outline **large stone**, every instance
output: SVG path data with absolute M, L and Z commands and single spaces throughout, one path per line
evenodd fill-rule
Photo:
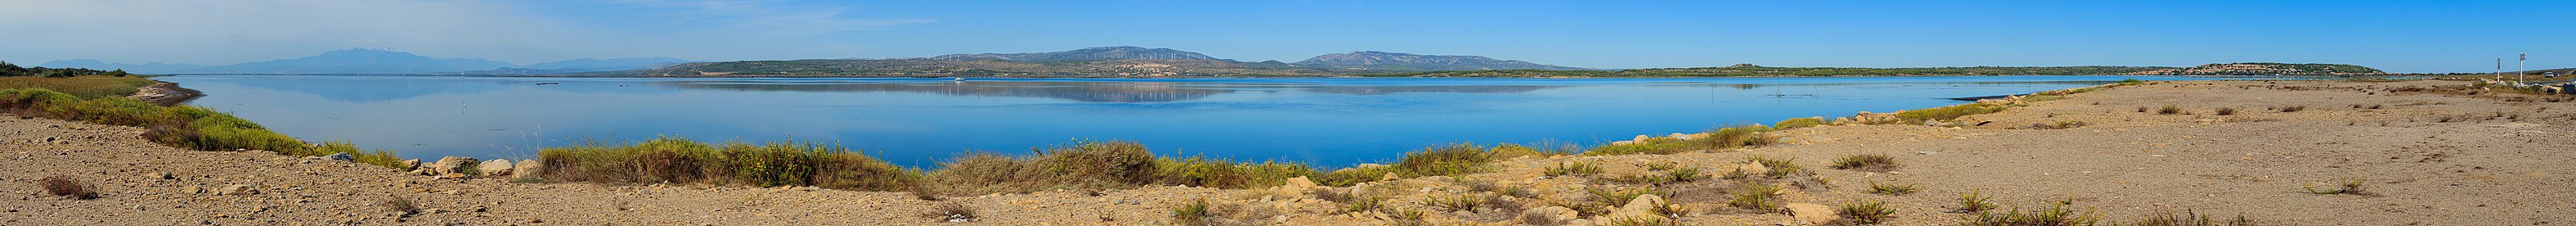
M 536 177 L 542 174 L 541 164 L 535 160 L 531 159 L 524 159 L 516 163 L 516 164 L 513 168 L 513 172 L 511 176 L 514 178 L 529 178 Z
M 426 173 L 430 175 L 440 175 L 445 176 L 460 175 L 464 173 L 465 168 L 468 164 L 479 163 L 477 159 L 466 157 L 448 156 L 440 159 L 438 162 L 429 164 Z
M 1653 215 L 1653 210 L 1655 206 L 1665 204 L 1664 200 L 1658 196 L 1653 194 L 1643 194 L 1633 199 L 1629 202 L 1619 207 L 1614 213 L 1635 213 Z
M 422 161 L 418 159 L 407 159 L 409 160 L 402 161 L 398 167 L 399 168 L 410 168 L 415 169 L 421 167 Z
M 1806 203 L 1788 203 L 1783 206 L 1790 210 L 1792 216 L 1802 221 L 1812 224 L 1821 224 L 1834 221 L 1839 220 L 1839 216 L 1834 208 L 1826 205 Z
M 334 154 L 324 156 L 322 157 L 329 160 L 340 161 L 353 161 L 354 157 L 346 153 L 334 153 Z
M 481 162 L 477 167 L 483 176 L 505 176 L 512 175 L 515 169 L 511 162 L 505 159 L 496 159 Z
M 247 185 L 229 185 L 216 189 L 215 193 L 219 195 L 243 195 L 258 194 L 259 190 Z

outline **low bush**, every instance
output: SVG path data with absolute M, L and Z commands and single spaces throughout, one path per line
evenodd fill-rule
M 0 77 L 0 89 L 40 89 L 58 91 L 81 98 L 118 97 L 131 95 L 139 91 L 140 87 L 148 86 L 156 83 L 148 79 L 137 77 L 87 76 L 64 78 L 25 77 Z
M 2176 114 L 2181 114 L 2185 113 L 2184 109 L 2180 107 L 2171 105 L 2167 105 L 2160 108 L 2155 112 L 2158 114 L 2163 114 L 2167 115 Z
M 87 199 L 96 198 L 98 194 L 95 186 L 75 180 L 69 176 L 63 176 L 59 175 L 44 178 L 39 181 L 39 185 L 45 190 L 47 194 L 75 199 Z
M 1999 211 L 1986 211 L 1976 212 L 1966 217 L 1967 222 L 1962 225 L 1987 226 L 2013 226 L 2036 225 L 2094 225 L 2099 221 L 2098 217 L 2088 212 L 2079 215 L 2071 206 L 2071 200 L 2063 200 L 2052 203 L 2049 207 L 2028 212 L 2022 212 L 2016 206 L 2013 210 Z

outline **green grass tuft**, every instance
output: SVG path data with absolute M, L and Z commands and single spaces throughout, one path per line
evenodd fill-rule
M 1775 185 L 1757 183 L 1742 187 L 1732 192 L 1734 198 L 1727 202 L 1728 206 L 1753 210 L 1763 213 L 1781 213 L 1787 211 L 1777 193 L 1783 188 Z
M 1574 161 L 1576 162 L 1560 162 L 1556 165 L 1551 167 L 1545 168 L 1544 175 L 1553 177 L 1558 176 L 1590 176 L 1602 173 L 1603 169 L 1593 164 L 1586 162 Z
M 1884 205 L 1884 203 L 1876 200 L 1869 200 L 1865 201 L 1856 201 L 1846 202 L 1840 205 L 1838 213 L 1843 219 L 1859 224 L 1876 224 L 1883 223 L 1894 214 L 1895 209 Z
M 1916 192 L 1918 190 L 1914 184 L 1883 184 L 1873 181 L 1870 184 L 1871 189 L 1870 193 L 1874 194 L 1902 196 Z

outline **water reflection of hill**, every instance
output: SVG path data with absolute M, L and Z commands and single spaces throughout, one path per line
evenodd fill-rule
M 720 82 L 677 82 L 664 84 L 676 88 L 757 91 L 875 92 L 912 92 L 959 96 L 1035 97 L 1061 99 L 1085 102 L 1146 103 L 1186 101 L 1199 99 L 1218 94 L 1249 90 L 1304 90 L 1320 93 L 1364 95 L 1417 92 L 1492 93 L 1526 92 L 1546 88 L 1550 86 L 1324 86 L 1293 84 L 1266 84 L 1250 83 L 1228 84 L 1151 82 L 1035 82 L 1013 81 L 978 81 L 945 83 L 742 83 Z

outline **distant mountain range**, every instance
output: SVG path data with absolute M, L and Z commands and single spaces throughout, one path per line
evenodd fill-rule
M 169 64 L 156 62 L 141 64 L 113 63 L 87 59 L 60 60 L 38 65 L 46 67 L 69 67 L 103 69 L 121 69 L 140 74 L 205 74 L 228 73 L 259 74 L 538 74 L 648 69 L 690 62 L 685 60 L 662 57 L 645 58 L 579 59 L 541 63 L 523 66 L 501 61 L 473 58 L 434 58 L 385 49 L 345 49 L 326 52 L 313 56 L 225 65 Z
M 1020 76 L 1109 77 L 1216 76 L 1324 76 L 1369 73 L 1414 72 L 1444 70 L 1506 70 L 1510 69 L 1595 70 L 1587 68 L 1555 66 L 1514 60 L 1500 60 L 1477 56 L 1425 55 L 1371 51 L 1329 54 L 1294 63 L 1274 61 L 1244 62 L 1217 58 L 1198 53 L 1164 48 L 1117 46 L 1086 48 L 1059 52 L 954 54 L 912 59 L 831 59 L 772 61 L 744 61 L 693 63 L 645 71 L 638 74 L 650 76 Z

